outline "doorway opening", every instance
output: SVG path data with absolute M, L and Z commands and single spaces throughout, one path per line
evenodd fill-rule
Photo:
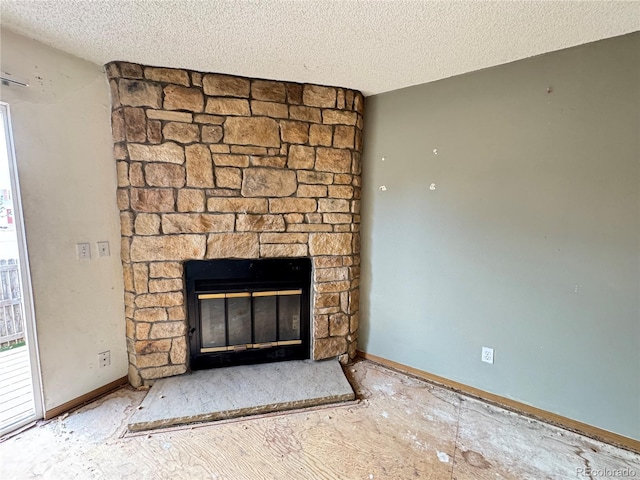
M 0 436 L 42 417 L 43 411 L 38 357 L 30 280 L 17 173 L 13 144 L 9 108 L 7 104 L 0 102 Z

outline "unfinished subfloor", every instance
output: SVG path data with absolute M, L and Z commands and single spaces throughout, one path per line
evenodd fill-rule
M 554 479 L 640 477 L 640 456 L 504 410 L 401 374 L 367 361 L 359 361 L 346 369 L 361 403 L 319 408 L 134 434 L 126 433 L 126 424 L 146 393 L 125 388 L 71 413 L 25 431 L 0 444 L 0 474 L 1 478 L 90 479 L 401 479 Z

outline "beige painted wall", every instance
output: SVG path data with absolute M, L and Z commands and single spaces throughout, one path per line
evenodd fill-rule
M 10 104 L 31 272 L 43 383 L 45 410 L 50 409 L 119 378 L 127 374 L 122 272 L 119 256 L 119 219 L 116 201 L 116 179 L 111 140 L 109 87 L 102 67 L 85 61 L 3 29 L 1 33 L 1 69 L 26 79 L 32 84 L 27 88 L 1 86 L 0 99 Z M 79 261 L 76 257 L 77 242 L 91 242 L 92 260 Z M 110 241 L 111 257 L 97 257 L 96 241 Z M 98 352 L 111 351 L 111 366 L 98 368 Z
M 359 347 L 364 351 L 640 440 L 640 142 L 640 32 L 553 53 L 465 75 L 367 98 L 364 136 L 361 324 Z M 481 363 L 481 346 L 495 347 L 495 364 Z

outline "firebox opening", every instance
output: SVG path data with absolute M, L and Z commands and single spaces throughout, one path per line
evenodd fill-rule
M 275 258 L 247 260 L 232 259 L 185 262 L 185 273 L 188 307 L 191 370 L 196 370 L 224 366 L 303 359 L 310 358 L 310 306 L 311 260 L 307 258 Z

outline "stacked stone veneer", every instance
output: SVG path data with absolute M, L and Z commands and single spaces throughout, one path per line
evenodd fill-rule
M 118 177 L 118 204 L 120 211 L 130 383 L 137 386 L 162 377 L 184 373 L 188 367 L 187 325 L 182 262 L 193 259 L 287 257 L 311 257 L 313 262 L 312 357 L 316 359 L 338 356 L 344 363 L 355 356 L 358 328 L 361 165 L 363 98 L 359 92 L 338 88 L 271 81 L 115 62 L 107 65 L 112 97 L 112 126 Z

